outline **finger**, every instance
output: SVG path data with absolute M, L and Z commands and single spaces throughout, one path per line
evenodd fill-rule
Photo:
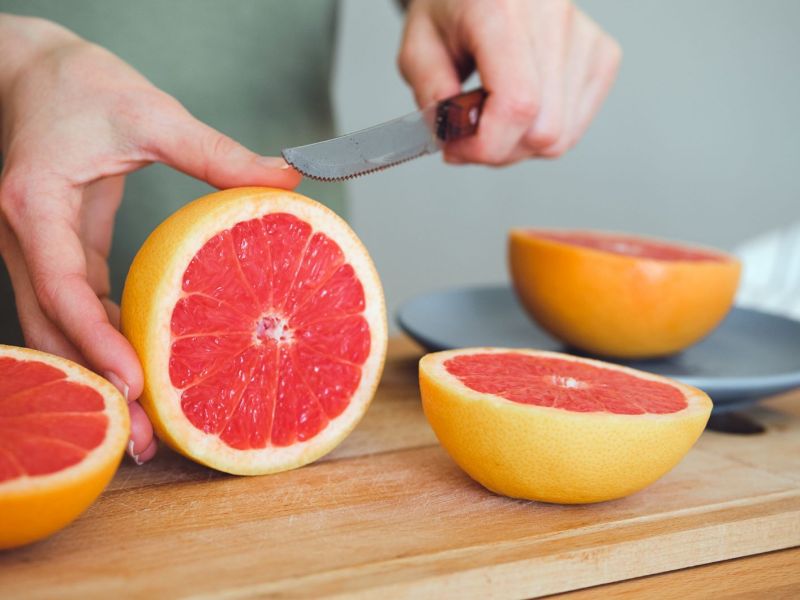
M 90 285 L 97 296 L 102 299 L 109 296 L 111 290 L 108 257 L 111 247 L 112 237 L 116 213 L 121 202 L 124 189 L 124 176 L 115 176 L 101 179 L 93 182 L 84 188 L 82 196 L 79 231 L 86 258 L 87 276 Z
M 568 143 L 571 148 L 585 133 L 607 96 L 617 75 L 622 56 L 621 47 L 611 38 L 603 37 L 600 48 L 596 53 L 593 67 L 590 71 L 590 79 L 585 85 L 581 99 L 577 109 L 577 114 L 572 136 Z
M 564 0 L 548 0 L 527 5 L 529 10 L 526 19 L 531 28 L 530 41 L 536 61 L 539 78 L 540 109 L 532 125 L 525 134 L 523 141 L 524 149 L 514 157 L 525 158 L 557 142 L 563 130 L 564 110 L 564 78 L 567 42 L 575 10 L 573 4 Z
M 138 464 L 142 464 L 145 451 L 149 449 L 153 443 L 154 439 L 153 428 L 146 414 L 138 402 L 130 402 L 129 408 L 131 427 L 131 435 L 128 447 L 128 453 L 134 460 Z M 153 448 L 153 453 L 147 458 L 152 458 L 155 448 Z
M 46 187 L 41 184 L 38 188 L 28 188 L 20 192 L 21 197 L 7 203 L 6 216 L 20 244 L 36 299 L 44 314 L 67 338 L 78 350 L 92 368 L 108 378 L 129 398 L 139 397 L 143 384 L 143 376 L 137 356 L 128 342 L 110 323 L 104 307 L 88 283 L 84 251 L 69 212 L 80 204 L 80 191 L 68 186 Z
M 38 305 L 17 240 L 0 218 L 0 234 L 4 239 L 3 256 L 9 275 L 14 293 L 15 303 L 21 328 L 26 346 L 63 357 L 86 366 L 86 361 L 79 352 L 53 323 L 43 314 Z
M 142 452 L 138 456 L 138 463 L 141 465 L 153 459 L 157 452 L 158 444 L 156 438 L 153 438 L 150 445 Z
M 109 321 L 115 329 L 120 330 L 120 306 L 107 297 L 101 297 L 100 299 L 108 317 Z
M 598 27 L 584 13 L 576 12 L 575 17 L 572 21 L 567 48 L 564 101 L 563 124 L 561 134 L 556 142 L 540 150 L 538 155 L 553 158 L 563 155 L 570 147 L 571 142 L 576 138 L 578 123 L 578 112 L 584 86 L 587 79 L 592 59 L 593 48 L 601 33 Z
M 145 134 L 149 137 L 147 143 L 152 146 L 149 150 L 162 162 L 191 176 L 204 181 L 217 188 L 226 188 L 242 186 L 266 186 L 293 189 L 301 182 L 302 176 L 281 158 L 259 156 L 220 132 L 199 121 L 185 111 L 168 123 L 151 123 L 151 130 Z
M 453 58 L 447 50 L 435 25 L 426 15 L 417 15 L 412 11 L 407 20 L 398 57 L 398 67 L 403 77 L 413 90 L 417 104 L 422 107 L 460 93 L 460 78 Z
M 482 112 L 479 130 L 475 135 L 449 144 L 445 150 L 445 158 L 496 165 L 507 164 L 512 152 L 533 122 L 539 110 L 538 77 L 527 35 L 518 16 L 499 9 L 493 9 L 484 13 L 473 11 L 465 24 L 465 47 L 473 55 L 484 87 L 489 94 Z
M 124 176 L 113 176 L 100 179 L 91 183 L 84 188 L 81 206 L 80 237 L 86 247 L 93 248 L 105 260 L 108 256 L 111 248 L 112 238 L 116 214 L 123 197 L 125 179 Z
M 46 317 L 39 307 L 32 287 L 26 276 L 23 282 L 17 277 L 12 277 L 12 282 L 20 325 L 26 346 L 69 359 L 76 363 L 88 366 L 87 362 L 80 352 L 54 324 Z

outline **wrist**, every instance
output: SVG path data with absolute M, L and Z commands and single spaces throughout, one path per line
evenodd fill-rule
M 44 19 L 0 13 L 0 103 L 18 75 L 25 70 L 26 66 L 44 54 L 61 45 L 76 41 L 80 38 L 65 28 L 53 22 Z

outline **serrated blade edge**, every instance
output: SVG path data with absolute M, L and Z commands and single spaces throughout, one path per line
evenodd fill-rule
M 281 152 L 285 160 L 305 176 L 322 181 L 339 181 L 356 177 L 390 167 L 439 150 L 440 145 L 434 133 L 435 106 L 373 127 L 321 142 L 285 149 Z

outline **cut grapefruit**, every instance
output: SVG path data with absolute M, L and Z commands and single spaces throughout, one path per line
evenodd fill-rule
M 126 402 L 114 386 L 94 373 L 67 360 L 33 350 L 0 345 L 0 549 L 15 547 L 41 539 L 63 528 L 80 515 L 98 496 L 113 476 L 122 457 L 129 434 L 129 422 Z
M 599 502 L 623 497 L 646 487 L 674 467 L 685 455 L 703 431 L 713 405 L 701 390 L 658 376 L 607 363 L 552 352 L 490 348 L 473 348 L 429 354 L 421 359 L 419 375 L 424 412 L 443 447 L 464 471 L 489 490 L 511 497 L 565 504 Z
M 139 354 L 146 380 L 141 402 L 160 438 L 182 454 L 210 467 L 230 473 L 254 475 L 282 471 L 309 463 L 333 449 L 355 427 L 370 403 L 382 371 L 387 343 L 385 308 L 380 280 L 365 248 L 345 222 L 326 207 L 297 193 L 267 188 L 242 188 L 217 192 L 190 203 L 171 216 L 152 233 L 135 258 L 126 281 L 121 308 L 122 330 Z
M 733 256 L 714 250 L 624 235 L 582 231 L 551 231 L 515 229 L 509 235 L 509 265 L 515 289 L 522 304 L 532 318 L 553 336 L 574 347 L 596 355 L 624 358 L 647 358 L 668 355 L 679 351 L 700 340 L 717 326 L 731 307 L 739 281 L 740 263 Z

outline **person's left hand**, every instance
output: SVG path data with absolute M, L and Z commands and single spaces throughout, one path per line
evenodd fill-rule
M 418 105 L 423 106 L 460 93 L 462 81 L 476 68 L 489 95 L 483 110 L 478 134 L 447 144 L 444 159 L 452 163 L 474 162 L 495 165 L 506 165 L 531 157 L 558 157 L 572 147 L 585 132 L 613 83 L 621 57 L 620 45 L 586 15 L 567 0 L 410 0 L 405 30 L 398 59 L 401 73 L 413 89 Z

